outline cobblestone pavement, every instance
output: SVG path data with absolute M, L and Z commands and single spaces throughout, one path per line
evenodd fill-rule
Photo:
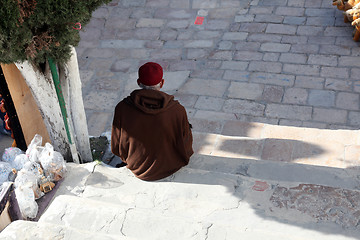
M 140 65 L 148 61 L 158 61 L 165 69 L 165 91 L 174 94 L 187 109 L 190 118 L 207 120 L 212 119 L 251 121 L 271 124 L 318 128 L 341 129 L 358 129 L 360 121 L 359 100 L 360 82 L 358 77 L 360 73 L 359 46 L 352 39 L 353 27 L 343 21 L 343 14 L 333 6 L 330 0 L 132 0 L 115 0 L 94 12 L 92 20 L 81 32 L 82 39 L 77 49 L 83 85 L 83 93 L 89 126 L 90 134 L 97 135 L 110 128 L 114 105 L 136 87 L 137 70 Z M 201 25 L 194 24 L 197 17 L 204 17 Z

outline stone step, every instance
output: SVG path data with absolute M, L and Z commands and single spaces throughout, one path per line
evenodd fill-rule
M 4 229 L 0 234 L 0 239 L 5 240 L 21 239 L 22 240 L 52 240 L 57 239 L 68 240 L 81 239 L 86 240 L 86 239 L 90 240 L 94 239 L 99 240 L 134 240 L 136 239 L 117 235 L 103 234 L 99 233 L 95 231 L 85 231 L 77 229 L 75 224 L 73 227 L 42 222 L 35 222 L 19 220 L 13 222 Z
M 300 182 L 276 181 L 242 175 L 188 168 L 183 168 L 172 176 L 156 182 L 146 182 L 138 179 L 126 168 L 111 168 L 101 165 L 94 166 L 90 164 L 73 166 L 69 164 L 69 174 L 58 191 L 69 196 L 58 196 L 38 222 L 75 226 L 76 221 L 80 230 L 90 231 L 90 229 L 106 234 L 120 234 L 139 239 L 225 239 L 223 236 L 233 236 L 226 239 L 239 239 L 234 236 L 247 236 L 243 239 L 319 239 L 351 239 L 359 234 L 357 211 L 359 211 L 360 195 L 359 191 L 313 184 L 304 184 Z M 85 178 L 77 177 L 82 182 L 79 184 L 81 191 L 74 191 L 75 187 L 67 184 L 66 180 L 75 179 L 72 175 L 77 175 L 78 171 Z M 81 167 L 87 169 L 79 171 Z M 73 186 L 77 185 L 72 181 Z
M 310 184 L 315 184 L 341 188 L 360 190 L 360 173 L 358 168 L 351 168 L 347 169 L 309 165 L 305 164 L 271 161 L 258 160 L 239 158 L 223 157 L 198 154 L 194 154 L 191 159 L 187 168 L 198 169 L 216 172 L 235 174 L 268 181 L 293 182 L 298 182 Z
M 207 119 L 192 118 L 190 121 L 193 125 L 193 131 L 194 141 L 193 146 L 195 153 L 214 156 L 234 158 L 239 158 L 259 160 L 266 160 L 282 162 L 297 163 L 320 166 L 342 168 L 352 168 L 360 165 L 360 130 L 336 130 L 274 125 L 264 123 L 244 122 L 233 120 L 211 120 L 217 118 L 207 115 Z

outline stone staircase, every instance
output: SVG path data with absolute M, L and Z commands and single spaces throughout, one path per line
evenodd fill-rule
M 0 239 L 198 239 L 216 240 L 223 239 L 278 239 L 295 240 L 306 239 L 329 240 L 360 239 L 360 173 L 354 153 L 349 150 L 358 148 L 358 131 L 308 129 L 255 123 L 233 122 L 218 122 L 220 127 L 212 133 L 202 131 L 200 119 L 194 121 L 194 154 L 189 165 L 168 178 L 154 182 L 145 182 L 138 179 L 126 168 L 113 168 L 103 164 L 90 163 L 81 165 L 68 163 L 68 174 L 57 191 L 53 201 L 38 222 L 18 221 L 11 223 L 0 235 Z M 285 151 L 290 151 L 290 156 L 278 155 L 278 160 L 272 158 Z

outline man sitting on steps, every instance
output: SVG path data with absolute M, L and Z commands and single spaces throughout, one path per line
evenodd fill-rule
M 158 63 L 148 62 L 139 68 L 138 72 L 139 76 L 137 82 L 141 89 L 135 90 L 127 97 L 117 104 L 115 110 L 112 128 L 111 143 L 112 152 L 119 157 L 138 178 L 148 181 L 158 180 L 169 176 L 181 168 L 189 163 L 190 156 L 193 154 L 192 143 L 193 141 L 191 129 L 185 109 L 179 102 L 174 100 L 174 96 L 166 94 L 160 90 L 164 83 L 162 67 Z

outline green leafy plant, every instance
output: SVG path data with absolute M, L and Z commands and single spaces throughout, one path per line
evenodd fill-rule
M 70 56 L 70 46 L 77 46 L 80 40 L 79 29 L 90 21 L 92 12 L 98 7 L 111 1 L 112 0 L 1 0 L 0 9 L 0 63 L 10 63 L 28 60 L 35 64 L 45 63 L 47 58 L 51 58 L 60 63 L 66 62 Z

